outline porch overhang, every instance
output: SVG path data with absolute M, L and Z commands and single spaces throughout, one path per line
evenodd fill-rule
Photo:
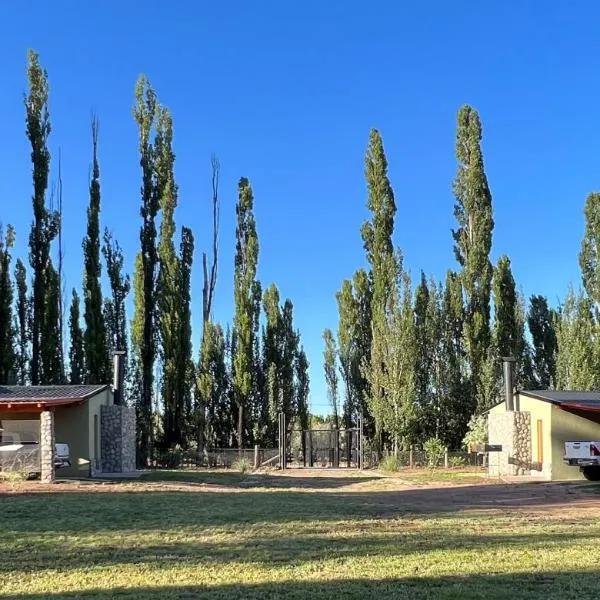
M 52 410 L 58 407 L 63 406 L 74 405 L 82 403 L 84 399 L 37 399 L 33 401 L 0 402 L 0 413 L 4 412 L 19 413 L 40 413 L 46 410 Z

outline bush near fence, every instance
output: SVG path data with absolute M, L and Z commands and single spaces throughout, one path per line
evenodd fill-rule
M 472 452 L 456 451 L 447 453 L 447 460 L 448 468 L 469 467 L 485 467 L 487 454 Z M 414 449 L 412 452 L 407 450 L 400 451 L 396 453 L 398 468 L 424 468 L 431 467 L 429 458 L 426 452 L 421 449 Z M 370 448 L 365 448 L 365 467 L 370 468 L 379 468 L 380 462 L 374 449 Z M 446 457 L 442 455 L 434 467 L 440 468 L 444 468 L 446 464 Z M 382 459 L 393 454 L 392 452 L 384 452 Z

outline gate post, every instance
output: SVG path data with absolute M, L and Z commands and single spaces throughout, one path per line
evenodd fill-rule
M 362 412 L 359 418 L 359 441 L 358 445 L 359 451 L 359 469 L 363 471 L 364 465 L 364 432 L 363 417 Z
M 307 432 L 309 442 L 308 444 L 309 462 L 309 466 L 311 469 L 314 465 L 313 456 L 312 431 L 312 429 Z

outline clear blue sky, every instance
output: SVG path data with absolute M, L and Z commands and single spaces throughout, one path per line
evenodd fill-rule
M 545 293 L 555 304 L 570 282 L 579 283 L 577 256 L 583 228 L 582 209 L 587 192 L 600 188 L 599 7 L 598 3 L 508 2 L 275 1 L 87 2 L 9 2 L 0 4 L 0 110 L 3 125 L 0 140 L 0 220 L 17 226 L 18 253 L 25 256 L 31 216 L 31 175 L 22 101 L 27 47 L 38 50 L 51 80 L 52 155 L 62 150 L 64 187 L 67 287 L 80 286 L 90 152 L 90 113 L 97 110 L 101 123 L 102 226 L 109 226 L 126 250 L 129 271 L 138 247 L 140 177 L 135 126 L 131 116 L 134 82 L 141 71 L 149 76 L 162 102 L 173 110 L 180 196 L 176 220 L 194 229 L 197 247 L 193 286 L 196 341 L 201 310 L 200 250 L 209 246 L 210 152 L 215 151 L 222 162 L 222 215 L 220 269 L 215 310 L 217 320 L 231 322 L 236 187 L 239 176 L 248 176 L 253 184 L 260 245 L 259 277 L 265 285 L 273 281 L 293 300 L 296 320 L 311 362 L 312 402 L 316 412 L 324 412 L 326 399 L 322 370 L 322 330 L 337 324 L 335 291 L 364 261 L 359 229 L 367 215 L 363 160 L 370 127 L 382 130 L 398 205 L 396 238 L 415 277 L 421 268 L 439 278 L 454 264 L 452 249 L 455 114 L 462 103 L 470 103 L 480 111 L 484 129 L 484 155 L 494 203 L 493 261 L 503 252 L 511 256 L 515 276 L 526 294 Z

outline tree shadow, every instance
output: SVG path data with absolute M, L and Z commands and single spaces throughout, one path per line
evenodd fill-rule
M 583 570 L 559 572 L 549 571 L 532 573 L 480 574 L 466 576 L 389 578 L 376 580 L 364 579 L 344 579 L 309 582 L 290 580 L 273 583 L 206 586 L 205 585 L 129 588 L 39 594 L 35 593 L 9 594 L 1 596 L 6 600 L 57 600 L 88 599 L 104 600 L 116 598 L 123 599 L 167 600 L 200 598 L 208 600 L 270 600 L 274 599 L 315 600 L 330 600 L 336 598 L 363 600 L 373 598 L 380 600 L 402 599 L 407 600 L 507 600 L 560 599 L 575 598 L 582 600 L 597 598 L 598 573 Z

